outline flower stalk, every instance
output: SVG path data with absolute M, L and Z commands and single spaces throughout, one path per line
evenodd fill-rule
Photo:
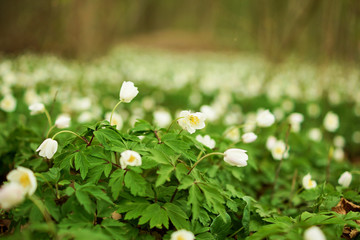
M 110 120 L 110 125 L 111 125 L 113 114 L 116 109 L 123 101 L 121 99 L 114 107 L 111 113 Z

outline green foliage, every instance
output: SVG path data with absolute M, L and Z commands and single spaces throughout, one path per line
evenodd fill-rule
M 346 110 L 355 103 L 339 102 L 336 107 L 330 108 L 324 99 L 299 99 L 279 96 L 277 100 L 264 95 L 262 91 L 254 93 L 245 87 L 253 81 L 248 79 L 261 79 L 254 88 L 272 89 L 277 86 L 267 82 L 267 77 L 250 72 L 261 72 L 259 67 L 247 68 L 241 79 L 245 90 L 238 85 L 230 86 L 237 92 L 225 91 L 229 86 L 209 92 L 203 90 L 203 78 L 194 74 L 194 82 L 187 82 L 176 91 L 167 91 L 172 85 L 163 86 L 139 84 L 139 102 L 122 104 L 114 111 L 123 117 L 122 124 L 112 125 L 106 120 L 84 124 L 76 121 L 84 112 L 69 103 L 63 105 L 60 100 L 46 106 L 53 118 L 64 109 L 71 108 L 73 124 L 70 128 L 76 135 L 68 131 L 55 136 L 59 148 L 51 159 L 40 157 L 36 151 L 43 140 L 61 131 L 55 127 L 48 133 L 47 123 L 42 115 L 30 116 L 25 102 L 27 89 L 16 85 L 12 90 L 18 101 L 16 112 L 0 112 L 2 130 L 0 134 L 0 177 L 5 183 L 8 172 L 21 166 L 31 169 L 35 174 L 38 188 L 32 198 L 26 197 L 23 202 L 8 210 L 0 209 L 0 223 L 5 225 L 3 239 L 92 239 L 147 240 L 170 239 L 173 232 L 183 229 L 193 232 L 197 240 L 262 239 L 303 239 L 304 231 L 312 226 L 318 226 L 329 239 L 339 239 L 345 226 L 355 230 L 360 230 L 355 220 L 359 219 L 359 182 L 357 166 L 330 153 L 336 135 L 343 135 L 348 144 L 342 149 L 348 157 L 357 156 L 358 148 L 351 141 L 354 124 L 342 124 L 336 134 L 322 129 L 324 113 L 331 110 L 338 113 L 344 123 L 358 121 L 358 117 Z M 212 107 L 225 113 L 213 121 L 207 120 L 205 129 L 197 129 L 193 135 L 182 129 L 173 117 L 173 122 L 159 128 L 160 123 L 152 120 L 158 105 L 146 104 L 152 102 L 165 104 L 171 113 L 186 108 L 198 109 L 201 105 L 196 103 L 196 98 L 201 98 L 203 104 L 212 103 Z M 81 95 L 90 93 L 92 106 L 84 113 L 95 114 L 100 106 L 99 119 L 103 119 L 102 113 L 110 112 L 115 96 L 112 83 L 89 82 L 88 88 L 81 88 Z M 253 127 L 258 139 L 251 143 L 233 140 L 227 135 L 229 128 L 238 128 L 241 135 L 255 120 L 255 113 L 261 108 L 280 111 L 284 116 L 267 128 Z M 279 161 L 275 160 L 265 144 L 270 135 L 289 144 L 289 157 Z M 223 153 L 230 148 L 246 149 L 249 157 L 246 167 L 233 166 L 224 161 Z M 300 132 L 292 132 L 288 125 L 288 115 L 292 112 L 302 112 L 305 119 L 302 124 Z M 344 198 L 353 203 L 352 210 L 342 214 L 332 210 Z M 338 180 L 343 171 L 351 171 L 354 176 L 349 187 L 340 186 Z M 309 172 L 318 185 L 311 189 L 303 189 L 302 179 Z M 197 140 L 197 134 L 210 136 L 216 143 L 213 149 Z M 141 71 L 136 75 L 127 75 L 125 69 L 134 64 L 130 61 L 123 66 L 110 65 L 124 70 L 122 78 L 145 77 Z M 308 131 L 316 127 L 323 135 L 322 142 L 308 138 Z M 308 71 L 301 75 L 292 74 L 295 70 L 278 73 L 274 70 L 275 77 L 307 77 Z M 309 104 L 316 104 L 321 110 L 316 119 L 306 112 Z M 141 162 L 132 155 L 125 167 L 123 153 L 128 150 L 134 151 L 141 156 Z M 48 93 L 51 87 L 43 82 L 36 88 L 43 94 Z M 173 70 L 165 72 L 162 78 L 171 78 L 176 82 L 177 76 Z M 23 70 L 25 58 L 12 67 Z M 208 77 L 218 72 L 224 72 L 225 66 L 219 68 L 215 68 Z M 0 65 L 0 78 L 2 73 L 7 68 Z M 145 119 L 132 122 L 139 116 Z M 293 103 L 292 110 L 285 109 Z M 320 88 L 324 92 L 333 90 Z M 32 75 L 41 75 L 41 71 Z

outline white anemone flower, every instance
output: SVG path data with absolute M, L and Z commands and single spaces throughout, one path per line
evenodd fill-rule
M 197 141 L 201 143 L 207 147 L 211 149 L 215 148 L 216 143 L 215 140 L 211 139 L 212 138 L 208 135 L 203 136 L 199 135 L 197 135 L 196 138 Z
M 50 138 L 46 138 L 41 144 L 36 151 L 37 152 L 39 152 L 39 154 L 41 157 L 45 157 L 49 159 L 51 159 L 56 152 L 58 147 L 58 145 L 57 141 Z
M 20 166 L 15 169 L 9 172 L 7 176 L 7 180 L 10 182 L 14 182 L 22 186 L 23 187 L 26 194 L 31 195 L 35 192 L 37 187 L 37 183 L 36 178 L 34 174 L 30 169 L 23 167 Z
M 172 233 L 171 236 L 170 240 L 194 240 L 195 238 L 194 234 L 192 232 L 182 229 L 183 230 L 179 230 Z
M 197 129 L 201 129 L 205 127 L 205 122 L 206 116 L 202 113 L 200 112 L 192 113 L 189 111 L 181 111 L 179 116 L 178 123 L 183 129 L 188 131 L 190 134 L 194 133 Z
M 304 240 L 326 240 L 326 238 L 324 234 L 320 228 L 316 226 L 313 226 L 304 231 Z
M 132 99 L 136 97 L 139 92 L 137 87 L 135 87 L 133 82 L 129 81 L 124 81 L 120 90 L 120 92 L 119 96 L 120 100 L 126 103 L 128 103 L 132 101 Z
M 349 172 L 347 171 L 343 173 L 340 177 L 338 181 L 338 183 L 344 187 L 349 187 L 350 184 L 352 180 L 352 174 Z
M 311 176 L 312 175 L 308 174 L 304 176 L 302 182 L 302 184 L 305 189 L 308 189 L 315 188 L 317 185 L 316 181 L 311 179 Z
M 7 210 L 10 209 L 24 201 L 25 197 L 25 189 L 19 184 L 15 182 L 8 182 L 10 183 L 5 183 L 0 189 L 0 208 Z
M 142 162 L 142 159 L 139 153 L 136 152 L 131 150 L 127 150 L 121 153 L 120 162 L 121 167 L 124 169 L 128 166 L 141 166 Z
M 8 94 L 1 100 L 0 105 L 0 107 L 3 111 L 8 112 L 14 112 L 16 108 L 17 102 L 15 98 L 10 94 Z
M 242 167 L 243 167 L 247 166 L 248 156 L 246 153 L 247 151 L 242 149 L 238 149 L 232 148 L 234 149 L 229 149 L 224 152 L 224 161 L 233 166 Z

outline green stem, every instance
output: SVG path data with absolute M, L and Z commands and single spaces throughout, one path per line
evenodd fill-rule
M 52 122 L 51 117 L 49 113 L 46 109 L 45 107 L 44 112 L 47 118 L 49 126 L 50 129 L 52 125 Z
M 68 130 L 64 130 L 59 132 L 58 132 L 51 138 L 54 140 L 56 136 L 62 133 L 70 133 L 78 137 L 84 141 L 84 142 L 88 143 L 88 142 L 87 140 L 83 138 L 79 135 L 72 131 Z
M 173 124 L 179 120 L 180 119 L 185 117 L 180 117 L 178 118 L 177 118 L 171 122 L 171 123 L 166 132 L 167 133 L 168 133 Z
M 210 156 L 215 155 L 222 155 L 223 157 L 224 153 L 218 152 L 212 152 L 214 153 L 210 153 L 205 155 L 199 159 L 195 163 L 191 168 L 187 174 L 188 176 L 196 166 L 204 159 Z
M 35 176 L 38 176 L 42 178 L 50 188 L 54 190 L 52 186 L 47 180 L 41 173 L 35 173 Z
M 120 100 L 115 106 L 112 111 L 111 114 L 110 119 L 109 123 L 110 121 L 110 126 L 111 124 L 111 123 L 113 115 L 114 112 L 120 103 L 122 103 L 122 100 Z
M 43 203 L 37 196 L 33 195 L 28 197 L 30 198 L 29 199 L 35 204 L 42 214 L 49 228 L 50 233 L 54 236 L 56 236 L 56 228 L 54 223 L 46 207 Z
M 50 128 L 47 133 L 46 137 L 47 139 L 50 133 L 56 126 L 54 125 L 51 127 Z
M 242 227 L 236 231 L 230 236 L 228 237 L 231 238 L 233 237 L 242 230 L 245 228 L 243 227 Z

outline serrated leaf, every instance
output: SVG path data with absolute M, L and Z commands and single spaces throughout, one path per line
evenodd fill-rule
M 167 229 L 168 227 L 168 217 L 166 211 L 162 208 L 161 208 L 159 204 L 155 203 L 146 208 L 143 213 L 141 218 L 139 219 L 139 223 L 137 224 L 141 225 L 149 221 L 150 221 L 150 228 L 152 228 L 156 227 L 161 229 L 163 224 Z
M 74 161 L 76 170 L 80 170 L 80 174 L 83 180 L 86 177 L 89 170 L 89 163 L 85 155 L 81 152 L 77 152 L 75 155 L 75 159 Z
M 158 187 L 165 183 L 165 182 L 170 180 L 171 173 L 176 169 L 171 165 L 166 165 L 162 164 L 162 166 L 161 164 L 158 171 L 157 169 L 158 178 L 157 178 L 155 186 Z
M 144 178 L 139 174 L 133 171 L 128 171 L 125 175 L 124 182 L 126 187 L 130 189 L 131 194 L 135 195 L 136 196 L 143 196 L 145 195 L 146 187 L 146 182 Z
M 224 215 L 225 217 L 220 216 L 220 215 L 215 218 L 212 223 L 210 227 L 211 234 L 212 233 L 215 237 L 215 239 L 220 240 L 221 240 L 225 239 L 231 228 L 231 220 L 230 216 L 226 213 Z
M 118 198 L 120 192 L 123 188 L 124 182 L 124 178 L 125 170 L 119 169 L 118 169 L 112 173 L 109 182 L 109 186 L 111 187 L 112 195 L 115 200 Z
M 178 230 L 183 229 L 190 229 L 190 225 L 188 221 L 188 218 L 186 214 L 181 208 L 176 205 L 172 203 L 166 203 L 163 207 L 166 211 L 168 216 L 173 224 Z

